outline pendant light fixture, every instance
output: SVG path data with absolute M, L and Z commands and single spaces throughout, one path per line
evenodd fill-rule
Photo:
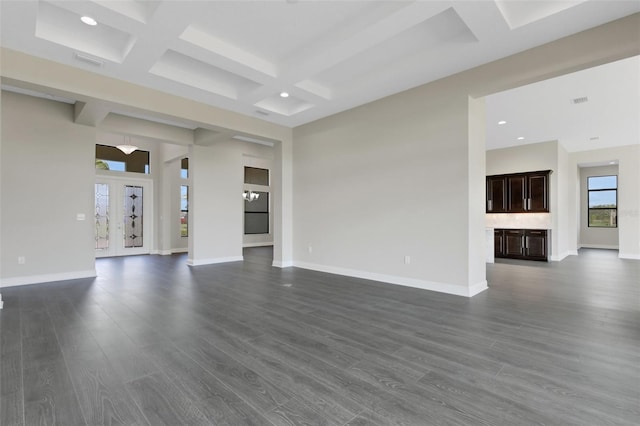
M 123 142 L 125 143 L 115 146 L 127 155 L 131 154 L 133 152 L 138 149 L 138 147 L 134 145 L 131 144 L 131 138 L 127 136 L 123 136 Z

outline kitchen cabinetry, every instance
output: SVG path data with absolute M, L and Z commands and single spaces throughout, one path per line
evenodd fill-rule
M 502 176 L 491 177 L 491 176 L 487 178 L 487 203 L 486 207 L 488 212 L 497 213 L 502 213 L 507 211 L 506 183 L 506 179 Z
M 547 230 L 531 229 L 494 229 L 494 254 L 495 258 L 511 258 L 548 261 L 549 234 Z
M 504 230 L 502 229 L 494 229 L 494 258 L 503 257 L 504 257 Z
M 548 202 L 549 196 L 549 175 L 551 170 L 501 175 L 487 176 L 486 181 L 486 213 L 522 213 L 545 212 L 549 212 L 549 206 Z
M 524 255 L 527 259 L 548 261 L 548 235 L 547 230 L 525 230 Z

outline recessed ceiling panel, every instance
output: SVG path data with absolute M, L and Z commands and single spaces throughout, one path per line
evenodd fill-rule
M 496 0 L 496 4 L 511 29 L 517 28 L 545 18 L 582 3 L 587 0 L 556 0 L 552 1 L 530 0 L 517 1 L 507 0 Z
M 206 50 L 207 51 L 221 56 L 231 61 L 235 62 L 271 77 L 276 77 L 276 65 L 259 57 L 215 37 L 208 33 L 197 29 L 190 25 L 181 35 L 180 39 Z
M 374 6 L 378 2 L 356 1 L 338 1 L 334 2 L 312 1 L 289 2 L 283 1 L 224 1 L 211 3 L 211 7 L 203 9 L 202 13 L 192 21 L 192 28 L 205 32 L 218 39 L 224 39 L 227 43 L 270 62 L 277 63 L 318 39 L 325 36 L 337 27 L 344 26 L 346 22 Z
M 232 99 L 237 99 L 240 95 L 249 91 L 254 90 L 260 86 L 258 83 L 182 54 L 169 49 L 161 58 L 150 70 L 150 73 L 187 85 Z
M 41 1 L 38 6 L 38 11 L 35 30 L 35 36 L 42 39 L 113 62 L 122 63 L 133 45 L 134 37 L 127 33 L 100 23 L 94 26 L 90 26 L 81 22 L 77 14 L 49 3 Z
M 160 2 L 153 0 L 92 0 L 92 2 L 142 23 L 146 23 L 148 22 L 158 6 Z
M 436 48 L 458 44 L 466 44 L 478 42 L 476 38 L 468 27 L 452 7 L 442 12 L 409 29 L 347 60 L 328 70 L 313 77 L 311 80 L 323 87 L 328 87 L 335 91 L 347 86 L 366 75 L 383 72 L 385 68 L 401 64 L 404 59 L 418 55 L 424 57 L 425 61 L 441 61 L 439 57 L 432 57 L 431 51 Z
M 314 105 L 296 97 L 290 96 L 284 98 L 278 95 L 274 95 L 255 104 L 255 106 L 272 112 L 286 116 L 290 116 L 312 108 Z

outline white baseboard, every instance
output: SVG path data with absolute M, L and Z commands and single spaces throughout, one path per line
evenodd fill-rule
M 552 261 L 561 261 L 570 255 L 574 254 L 569 251 L 567 251 L 563 253 L 558 255 L 553 255 L 548 258 Z M 575 255 L 577 255 L 577 251 L 575 251 Z
M 612 245 L 592 244 L 581 244 L 580 243 L 579 248 L 590 248 L 601 249 L 618 250 L 620 246 L 616 245 Z
M 290 261 L 279 261 L 275 260 L 272 262 L 272 266 L 274 267 L 285 268 L 294 266 L 294 262 L 289 260 Z
M 186 253 L 188 252 L 188 248 L 173 248 L 175 249 L 165 250 L 160 250 L 155 254 L 164 255 L 162 256 L 169 255 L 180 253 Z
M 640 260 L 640 254 L 634 253 L 627 253 L 619 252 L 619 253 L 618 257 L 622 259 L 627 259 Z
M 274 245 L 272 241 L 270 242 L 259 242 L 247 243 L 243 243 L 243 247 L 257 247 L 268 246 L 272 246 Z
M 391 284 L 404 286 L 439 292 L 467 297 L 471 297 L 487 289 L 488 288 L 486 280 L 469 287 L 456 285 L 445 283 L 434 282 L 404 277 L 381 274 L 364 271 L 350 269 L 316 264 L 311 263 L 294 261 L 293 266 L 312 270 L 346 276 L 361 278 Z
M 244 260 L 243 256 L 234 256 L 230 257 L 217 258 L 199 259 L 187 259 L 187 265 L 192 266 L 208 265 L 213 264 L 232 262 L 242 261 Z
M 97 276 L 96 269 L 90 270 L 69 272 L 52 274 L 47 274 L 27 276 L 13 277 L 0 279 L 0 288 L 24 285 L 44 283 L 49 282 L 88 278 L 92 278 Z

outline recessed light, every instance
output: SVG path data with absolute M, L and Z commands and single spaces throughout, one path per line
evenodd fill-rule
M 82 22 L 90 26 L 95 26 L 97 25 L 97 21 L 93 18 L 88 16 L 83 16 L 80 18 Z
M 614 165 L 616 164 L 616 161 L 610 161 L 609 164 Z
M 524 140 L 525 138 L 521 136 L 522 137 L 518 137 L 517 140 Z
M 507 123 L 506 121 L 502 120 L 498 122 L 499 125 L 503 125 Z
M 289 97 L 289 93 L 288 92 L 284 92 L 284 91 L 280 93 L 280 97 L 285 98 Z

